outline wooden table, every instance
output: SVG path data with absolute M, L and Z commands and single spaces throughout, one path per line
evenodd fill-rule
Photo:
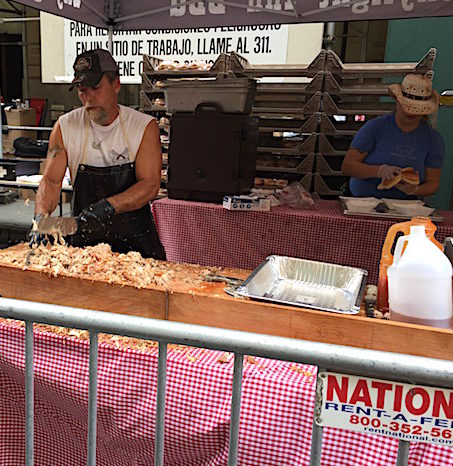
M 30 189 L 36 191 L 39 187 L 39 183 L 23 182 L 11 181 L 5 180 L 0 182 L 0 187 L 4 187 L 24 189 Z M 62 197 L 63 193 L 72 193 L 73 189 L 72 186 L 63 186 L 60 191 L 59 200 L 59 213 L 61 217 L 63 214 L 63 199 Z
M 0 264 L 0 295 L 7 297 L 96 309 L 224 328 L 235 329 L 337 344 L 448 359 L 453 359 L 453 331 L 324 312 L 233 298 L 225 293 L 225 284 L 208 282 L 195 286 L 170 279 L 166 286 L 154 286 L 142 289 L 80 278 L 48 275 L 44 273 Z M 316 367 L 259 358 L 245 358 L 240 436 L 239 463 L 254 466 L 288 465 L 303 466 L 309 463 Z M 232 360 L 215 352 L 194 348 L 170 350 L 168 351 L 166 418 L 166 458 L 169 463 L 191 465 L 207 464 L 218 451 L 228 451 L 228 418 L 223 416 L 231 400 Z M 86 459 L 86 423 L 88 356 L 88 342 L 82 338 L 65 336 L 40 329 L 35 332 L 35 397 L 39 407 L 35 415 L 35 457 L 39 464 L 75 464 Z M 106 464 L 120 466 L 137 457 L 151 465 L 154 448 L 155 392 L 157 376 L 157 348 L 141 351 L 111 342 L 99 344 L 98 419 L 101 433 L 98 437 L 98 460 Z M 0 433 L 4 440 L 0 455 L 1 464 L 12 459 L 15 464 L 23 464 L 24 389 L 23 354 L 24 340 L 23 329 L 13 322 L 0 322 L 1 363 L 0 368 L 0 393 L 4 408 L 0 420 Z M 395 463 L 398 440 L 327 428 L 323 437 L 323 460 L 326 464 L 368 466 L 371 457 L 377 458 L 374 464 Z M 411 455 L 421 464 L 440 466 L 451 463 L 451 448 L 416 443 L 411 448 Z M 250 273 L 245 270 L 221 270 L 221 274 L 243 278 Z M 185 278 L 197 277 L 202 268 L 198 266 L 186 266 Z M 196 453 L 192 460 L 186 457 L 187 451 Z M 225 464 L 221 457 L 215 464 Z
M 153 212 L 160 238 L 169 260 L 177 262 L 184 262 L 249 269 L 254 269 L 268 256 L 273 254 L 326 262 L 367 269 L 369 283 L 377 283 L 379 262 L 384 240 L 390 225 L 404 220 L 374 218 L 343 215 L 339 201 L 317 200 L 314 209 L 297 209 L 281 206 L 273 208 L 270 212 L 240 212 L 223 209 L 221 205 L 206 203 L 181 201 L 166 198 L 153 202 Z M 440 211 L 445 221 L 437 224 L 436 238 L 441 242 L 448 236 L 453 236 L 453 211 Z
M 225 293 L 226 284 L 207 282 L 195 288 L 186 283 L 170 281 L 166 287 L 155 286 L 141 289 L 98 281 L 62 276 L 50 276 L 42 272 L 4 265 L 0 265 L 0 294 L 5 297 L 134 315 L 187 323 L 211 326 L 348 346 L 453 360 L 453 330 L 449 330 L 369 318 L 358 315 L 345 315 L 232 297 Z M 245 279 L 250 271 L 229 269 L 221 273 Z M 197 277 L 201 267 L 190 266 L 186 277 Z M 19 251 L 27 246 L 19 245 L 13 247 Z

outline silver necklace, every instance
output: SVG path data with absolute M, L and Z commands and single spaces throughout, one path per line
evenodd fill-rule
M 96 134 L 92 125 L 90 121 L 90 125 L 92 133 L 93 140 L 91 145 L 93 149 L 98 150 L 102 152 L 102 147 L 101 145 L 103 141 L 107 139 L 108 136 L 110 136 L 110 132 L 100 140 L 98 141 L 96 141 Z

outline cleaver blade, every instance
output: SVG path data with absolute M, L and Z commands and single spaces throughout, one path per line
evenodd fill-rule
M 44 234 L 60 234 L 63 236 L 75 234 L 77 230 L 77 221 L 75 217 L 47 217 L 41 219 L 38 223 L 37 228 L 39 233 Z

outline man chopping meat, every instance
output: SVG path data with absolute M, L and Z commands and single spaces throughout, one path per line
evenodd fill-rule
M 101 48 L 84 52 L 77 57 L 74 64 L 75 77 L 71 84 L 70 90 L 76 87 L 82 106 L 60 117 L 51 132 L 45 171 L 37 193 L 35 212 L 37 220 L 51 213 L 56 208 L 65 172 L 68 166 L 73 187 L 72 213 L 77 219 L 77 232 L 68 238 L 71 245 L 78 246 L 89 246 L 104 242 L 109 244 L 114 252 L 138 251 L 145 257 L 165 259 L 165 252 L 159 240 L 152 217 L 149 203 L 156 195 L 160 186 L 161 172 L 161 147 L 158 127 L 154 118 L 124 106 L 118 104 L 118 96 L 120 89 L 118 66 L 109 52 Z M 39 241 L 39 235 L 35 232 L 31 241 Z

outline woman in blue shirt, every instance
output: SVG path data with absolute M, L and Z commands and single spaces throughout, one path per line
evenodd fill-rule
M 431 80 L 421 75 L 408 74 L 401 84 L 393 84 L 389 86 L 389 92 L 396 100 L 396 110 L 395 114 L 375 118 L 367 122 L 355 136 L 342 164 L 342 172 L 350 177 L 350 190 L 353 195 L 359 197 L 373 196 L 379 198 L 411 199 L 433 195 L 439 188 L 441 169 L 445 155 L 445 147 L 443 139 L 439 132 L 431 128 L 427 122 L 426 116 L 435 112 L 439 105 L 439 94 L 433 89 Z M 390 189 L 378 190 L 377 186 L 384 180 L 389 180 L 399 174 L 403 167 L 413 167 L 420 175 L 420 185 L 416 186 L 402 182 Z

